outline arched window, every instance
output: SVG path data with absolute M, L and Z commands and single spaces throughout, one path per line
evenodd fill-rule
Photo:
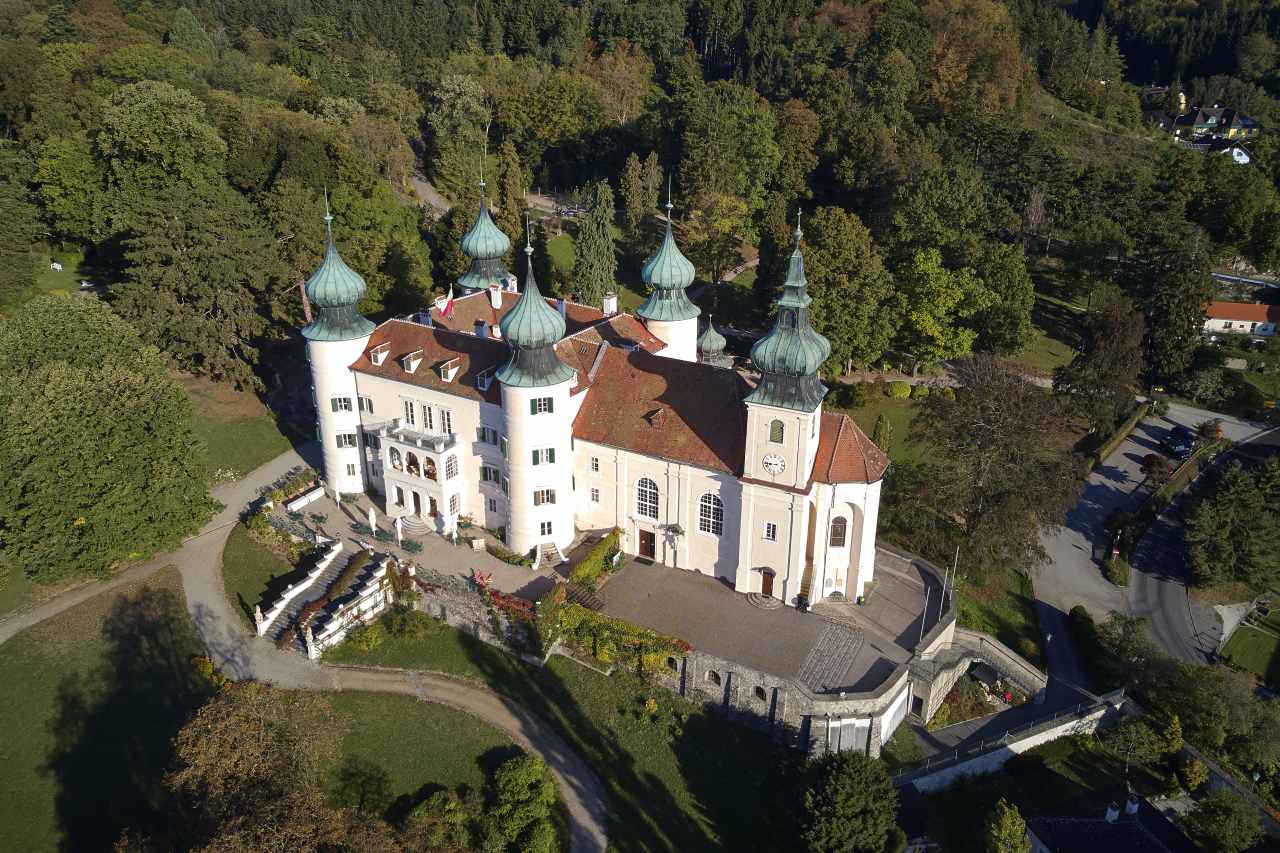
M 765 702 L 767 701 L 767 693 L 764 687 L 760 686 L 756 686 L 754 690 L 755 697 L 758 701 Z
M 656 483 L 648 478 L 641 478 L 637 484 L 637 516 L 653 519 L 658 519 L 658 489 Z
M 398 471 L 403 469 L 403 463 L 400 451 L 394 447 L 389 448 L 389 458 L 391 467 Z
M 421 470 L 418 457 L 414 452 L 406 452 L 406 472 L 415 476 L 421 476 Z
M 425 457 L 425 474 L 426 478 L 433 481 L 437 480 L 437 467 L 433 459 L 429 457 Z
M 717 671 L 713 670 L 709 670 L 706 674 L 707 681 L 714 685 L 719 686 L 722 682 L 721 677 Z
M 831 523 L 829 543 L 830 547 L 844 547 L 846 543 L 847 523 L 847 519 L 843 517 L 836 517 Z
M 771 422 L 769 432 L 769 441 L 775 443 L 784 443 L 785 429 L 783 422 L 775 419 Z
M 699 503 L 699 530 L 704 533 L 708 533 L 718 536 L 722 534 L 724 514 L 722 500 L 713 494 L 707 493 L 701 496 Z

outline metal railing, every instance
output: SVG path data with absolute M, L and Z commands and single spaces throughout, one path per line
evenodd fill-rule
M 1099 701 L 1078 704 L 1015 729 L 1006 730 L 1000 737 L 986 740 L 927 758 L 924 762 L 900 769 L 891 775 L 891 780 L 897 784 L 952 766 L 968 759 L 1052 728 L 1071 718 L 1082 719 L 1099 710 L 1118 704 L 1124 697 L 1124 690 L 1120 689 L 1099 697 Z

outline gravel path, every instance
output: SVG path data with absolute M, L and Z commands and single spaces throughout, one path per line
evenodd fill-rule
M 577 853 L 596 853 L 607 848 L 607 819 L 603 788 L 593 772 L 548 724 L 507 698 L 480 686 L 439 674 L 323 665 L 296 653 L 278 651 L 272 642 L 252 635 L 225 596 L 220 564 L 223 546 L 243 507 L 255 496 L 260 486 L 272 482 L 304 460 L 291 450 L 237 482 L 216 489 L 213 494 L 226 507 L 197 534 L 186 540 L 176 551 L 131 568 L 105 581 L 84 585 L 48 601 L 0 620 L 0 644 L 24 629 L 52 617 L 100 593 L 150 575 L 167 566 L 179 567 L 190 613 L 214 663 L 230 678 L 259 680 L 290 689 L 375 691 L 408 695 L 464 711 L 505 732 L 518 745 L 541 756 L 553 771 L 570 819 L 571 849 Z

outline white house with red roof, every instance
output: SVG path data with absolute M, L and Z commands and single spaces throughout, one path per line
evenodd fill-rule
M 1225 302 L 1214 301 L 1209 303 L 1205 310 L 1204 332 L 1211 334 L 1248 334 L 1266 337 L 1274 335 L 1280 319 L 1280 305 Z
M 475 261 L 446 317 L 438 305 L 406 319 L 391 319 L 375 327 L 356 312 L 364 282 L 340 260 L 330 239 L 330 256 L 306 286 L 317 316 L 304 330 L 313 376 L 326 481 L 331 491 L 368 493 L 411 530 L 453 531 L 462 515 L 502 534 L 511 550 L 558 562 L 586 531 L 619 528 L 625 553 L 661 564 L 718 577 L 742 592 L 790 603 L 863 595 L 873 576 L 880 486 L 889 460 L 846 415 L 822 410 L 826 389 L 817 376 L 830 346 L 810 325 L 799 232 L 774 327 L 752 350 L 752 370 L 736 369 L 722 354 L 724 339 L 710 329 L 698 338 L 698 310 L 684 293 L 694 274 L 670 233 L 643 271 L 652 293 L 635 315 L 616 311 L 616 298 L 597 308 L 542 296 L 528 266 L 523 287 L 515 292 L 497 259 L 506 240 L 483 207 L 462 245 Z

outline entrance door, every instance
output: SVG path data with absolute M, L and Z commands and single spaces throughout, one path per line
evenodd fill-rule
M 655 559 L 656 551 L 656 537 L 653 532 L 644 530 L 639 530 L 639 556 L 643 558 L 651 560 Z
M 761 591 L 761 595 L 767 597 L 772 597 L 773 593 L 774 575 L 772 572 L 762 572 Z
M 413 509 L 414 515 L 421 517 L 422 513 L 421 495 L 415 491 L 412 493 Z

